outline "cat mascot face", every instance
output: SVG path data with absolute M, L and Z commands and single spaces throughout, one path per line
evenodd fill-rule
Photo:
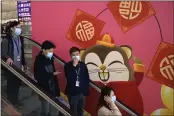
M 99 86 L 101 87 L 106 86 L 112 87 L 115 91 L 116 96 L 118 100 L 125 104 L 128 108 L 139 114 L 143 114 L 143 103 L 142 98 L 138 89 L 137 81 L 142 80 L 144 73 L 140 71 L 135 74 L 136 72 L 135 70 L 133 71 L 130 66 L 129 61 L 132 55 L 132 48 L 126 45 L 120 46 L 116 46 L 113 44 L 106 42 L 104 42 L 107 40 L 108 41 L 110 37 L 109 35 L 105 35 L 102 40 L 105 40 L 105 41 L 99 41 L 98 40 L 98 45 L 92 46 L 92 47 L 82 51 L 81 54 L 81 59 L 87 66 L 91 80 Z M 120 109 L 122 113 L 123 114 L 127 115 L 128 114 L 124 111 Z M 92 92 L 91 95 L 92 97 Z

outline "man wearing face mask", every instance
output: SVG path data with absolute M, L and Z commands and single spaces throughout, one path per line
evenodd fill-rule
M 21 69 L 23 69 L 24 65 L 25 65 L 24 52 L 24 42 L 22 37 L 20 36 L 21 34 L 22 29 L 21 28 L 20 22 L 14 21 L 12 22 L 10 22 L 8 28 L 5 29 L 9 29 L 5 31 L 8 32 L 9 32 L 3 40 L 1 44 L 1 57 L 7 59 L 7 63 L 10 65 L 12 65 L 12 64 Z M 7 76 L 7 99 L 13 104 L 11 105 L 20 106 L 21 108 L 21 104 L 18 103 L 18 96 L 19 90 L 21 83 L 20 79 L 14 75 L 9 71 L 5 71 Z
M 53 54 L 55 47 L 55 45 L 49 41 L 44 41 L 42 44 L 42 50 L 36 57 L 36 59 L 34 65 L 34 76 L 37 81 L 38 85 L 45 91 L 50 95 L 54 97 L 59 97 L 60 95 L 60 91 L 58 83 L 57 76 L 60 72 L 59 72 L 55 70 Z M 56 116 L 58 115 L 58 111 L 50 104 L 47 101 L 40 97 L 41 105 L 41 116 L 48 116 L 48 115 L 52 116 Z
M 89 94 L 89 76 L 87 67 L 84 63 L 80 61 L 80 49 L 76 47 L 72 47 L 69 51 L 70 57 L 71 55 L 72 60 L 66 64 L 65 64 L 64 68 L 65 74 L 65 76 L 67 80 L 66 93 L 68 96 L 68 98 L 70 106 L 71 111 L 73 116 L 83 116 L 84 114 L 85 96 L 88 96 Z

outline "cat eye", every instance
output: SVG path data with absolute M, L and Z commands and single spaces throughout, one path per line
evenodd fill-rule
M 96 64 L 92 62 L 89 62 L 85 65 L 89 65 L 90 64 L 98 67 L 98 65 L 96 65 Z
M 124 64 L 120 61 L 115 61 L 111 62 L 108 66 L 109 66 L 115 63 L 119 63 Z

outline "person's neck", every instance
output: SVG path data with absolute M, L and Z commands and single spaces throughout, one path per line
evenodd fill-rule
M 76 63 L 72 62 L 73 66 L 77 67 L 76 66 L 80 63 L 79 61 Z
M 46 53 L 42 51 L 42 54 L 46 57 L 47 57 Z
M 11 33 L 13 37 L 18 38 L 19 36 L 14 33 L 14 31 L 11 32 Z

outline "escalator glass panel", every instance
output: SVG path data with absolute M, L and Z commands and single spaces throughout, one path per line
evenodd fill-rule
M 26 72 L 22 72 L 21 70 L 14 66 L 10 66 L 6 64 L 5 60 L 2 60 L 1 58 L 1 66 L 3 70 L 6 69 L 3 73 L 1 81 L 1 95 L 2 109 L 3 114 L 12 115 L 18 115 L 35 116 L 39 116 L 41 113 L 41 103 L 44 103 L 40 101 L 43 101 L 50 106 L 53 110 L 51 110 L 51 113 L 55 115 L 55 114 L 59 112 L 62 115 L 60 116 L 66 115 L 70 115 L 70 111 L 67 104 L 66 103 L 62 97 L 58 98 L 56 98 L 43 90 L 43 89 L 39 87 L 33 78 L 29 77 L 32 76 L 32 73 Z M 10 84 L 8 83 L 7 83 L 6 79 L 9 79 L 9 74 L 11 74 L 11 77 L 21 80 L 18 97 L 18 105 L 12 105 L 9 99 L 9 97 L 7 97 L 7 84 Z M 14 91 L 14 89 L 10 90 L 9 88 L 8 91 Z

